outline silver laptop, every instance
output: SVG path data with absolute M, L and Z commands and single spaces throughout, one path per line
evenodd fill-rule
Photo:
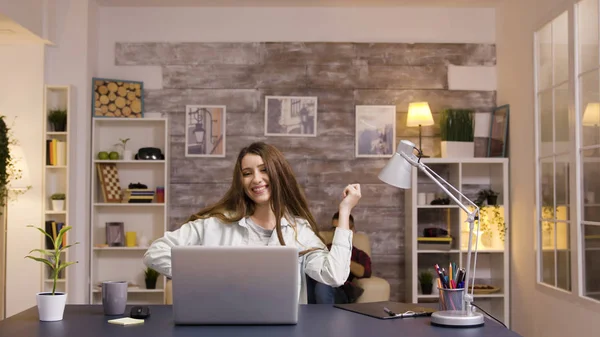
M 239 247 L 180 246 L 172 248 L 172 272 L 173 316 L 175 324 L 296 324 L 298 320 L 299 275 L 298 252 L 296 248 L 284 246 L 254 247 L 245 246 Z

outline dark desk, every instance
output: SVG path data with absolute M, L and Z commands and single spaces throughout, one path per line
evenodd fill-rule
M 305 336 L 316 337 L 321 336 L 366 337 L 370 336 L 443 337 L 519 337 L 519 335 L 490 320 L 481 328 L 456 329 L 431 326 L 429 317 L 411 318 L 388 320 L 382 320 L 335 308 L 330 305 L 300 305 L 298 325 L 272 326 L 174 326 L 172 321 L 171 306 L 163 305 L 151 306 L 151 316 L 142 325 L 130 326 L 121 326 L 107 323 L 108 319 L 117 317 L 104 316 L 102 305 L 67 305 L 63 320 L 56 322 L 39 322 L 37 308 L 34 307 L 0 322 L 0 337 L 61 337 L 66 336 L 105 337 L 165 337 L 174 336 L 181 337 L 214 336 L 225 337 L 242 335 L 266 337 L 273 336 Z

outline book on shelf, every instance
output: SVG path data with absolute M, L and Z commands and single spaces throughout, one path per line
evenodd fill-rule
M 46 165 L 51 166 L 65 166 L 66 164 L 67 149 L 65 141 L 54 139 L 46 139 Z

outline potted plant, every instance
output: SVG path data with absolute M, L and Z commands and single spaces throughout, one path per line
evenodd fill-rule
M 126 149 L 126 145 L 130 138 L 127 138 L 123 139 L 119 138 L 120 142 L 121 143 L 114 144 L 117 146 L 122 148 L 121 158 L 125 160 L 131 160 L 133 159 L 133 155 L 131 151 Z
M 26 227 L 32 227 L 37 229 L 44 235 L 51 240 L 54 249 L 33 249 L 28 253 L 36 252 L 40 253 L 41 257 L 36 257 L 29 255 L 25 257 L 42 263 L 51 269 L 52 287 L 52 292 L 41 292 L 36 294 L 36 298 L 38 309 L 39 319 L 42 321 L 57 321 L 62 320 L 67 297 L 67 293 L 60 292 L 56 292 L 56 286 L 59 273 L 69 266 L 78 262 L 64 262 L 60 260 L 60 255 L 68 248 L 78 243 L 67 245 L 63 245 L 63 238 L 72 227 L 67 225 L 61 229 L 55 239 L 42 228 L 29 225 Z
M 432 293 L 433 283 L 433 274 L 428 271 L 424 271 L 419 274 L 418 279 L 420 283 L 422 292 L 424 295 L 428 295 Z
M 57 211 L 63 211 L 65 208 L 65 204 L 66 195 L 63 193 L 55 193 L 51 195 L 52 206 L 52 210 Z
M 456 158 L 474 157 L 474 141 L 473 118 L 473 111 L 462 109 L 447 109 L 441 112 L 440 119 L 441 145 L 441 156 L 445 158 L 450 157 Z
M 478 192 L 478 196 L 475 203 L 480 207 L 483 205 L 483 201 L 487 201 L 487 205 L 492 206 L 497 205 L 497 201 L 499 193 L 491 189 L 483 189 Z
M 145 271 L 145 280 L 146 288 L 149 289 L 155 289 L 156 287 L 157 280 L 160 274 L 156 271 L 155 270 L 148 267 Z
M 54 110 L 50 110 L 48 116 L 48 120 L 53 127 L 53 131 L 62 132 L 66 131 L 67 117 L 67 110 L 65 109 L 52 109 Z

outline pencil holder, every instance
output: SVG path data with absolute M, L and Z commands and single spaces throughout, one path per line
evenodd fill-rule
M 464 288 L 457 289 L 453 289 L 443 288 L 438 287 L 439 291 L 439 311 L 452 310 L 462 310 L 464 293 Z

